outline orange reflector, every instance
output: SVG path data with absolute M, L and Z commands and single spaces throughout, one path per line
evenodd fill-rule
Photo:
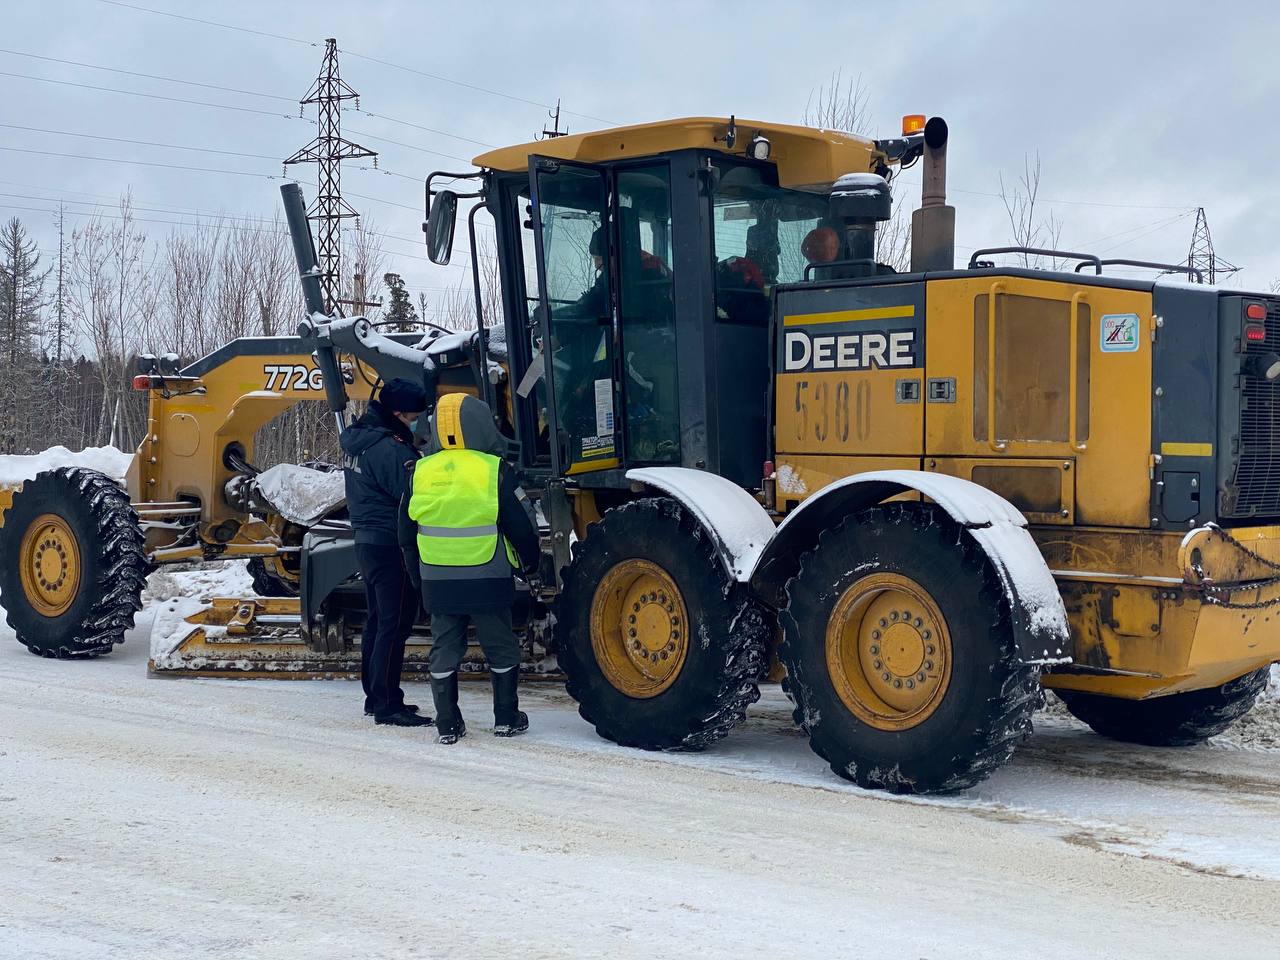
M 147 390 L 151 389 L 152 379 L 149 375 L 136 375 L 132 381 L 132 386 L 134 390 Z
M 1246 317 L 1251 320 L 1265 320 L 1266 316 L 1266 309 L 1263 303 L 1249 303 L 1246 307 Z
M 914 114 L 916 115 L 905 115 L 902 119 L 902 133 L 904 137 L 915 133 L 919 133 L 924 130 L 926 119 L 925 115 Z

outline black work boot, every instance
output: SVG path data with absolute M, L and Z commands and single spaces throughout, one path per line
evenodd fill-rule
M 493 731 L 494 735 L 500 737 L 511 737 L 527 732 L 529 724 L 528 715 L 518 709 L 518 667 L 502 672 L 491 672 L 495 723 Z
M 465 723 L 458 708 L 458 677 L 456 671 L 442 678 L 431 676 L 431 686 L 436 714 L 437 739 L 440 744 L 449 745 L 456 743 L 466 732 Z
M 419 714 L 420 710 L 419 705 L 409 704 L 402 704 L 399 710 L 413 714 Z M 364 710 L 365 716 L 375 716 L 375 711 L 367 705 Z M 425 718 L 430 721 L 430 717 Z
M 421 716 L 403 709 L 398 709 L 384 714 L 375 714 L 375 723 L 379 725 L 393 725 L 407 727 L 432 725 L 433 721 L 430 717 Z

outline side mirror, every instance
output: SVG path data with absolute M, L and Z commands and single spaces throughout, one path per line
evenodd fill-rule
M 457 194 L 449 190 L 440 190 L 433 198 L 429 212 L 427 222 L 423 224 L 428 256 L 432 263 L 446 266 L 450 261 L 456 221 L 457 203 Z

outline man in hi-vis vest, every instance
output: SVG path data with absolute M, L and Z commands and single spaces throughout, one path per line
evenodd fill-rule
M 399 540 L 407 562 L 419 577 L 424 606 L 431 619 L 432 645 L 429 661 L 439 743 L 452 744 L 466 732 L 458 707 L 458 668 L 466 651 L 468 623 L 473 626 L 491 670 L 496 736 L 514 736 L 528 730 L 528 716 L 518 709 L 517 685 L 520 648 L 512 629 L 511 608 L 514 601 L 514 571 L 537 569 L 540 554 L 538 533 L 532 510 L 512 468 L 499 457 L 505 446 L 486 403 L 463 393 L 441 396 L 431 419 L 428 455 L 415 464 L 401 513 Z

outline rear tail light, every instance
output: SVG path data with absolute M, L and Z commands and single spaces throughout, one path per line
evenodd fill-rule
M 1248 342 L 1263 342 L 1266 338 L 1265 326 L 1261 324 L 1251 323 L 1245 325 L 1245 337 Z
M 1264 304 L 1255 302 L 1246 305 L 1245 312 L 1247 319 L 1261 321 L 1266 319 L 1266 309 Z
M 132 386 L 134 390 L 142 391 L 151 389 L 153 378 L 149 375 L 142 374 L 134 377 L 132 381 Z

